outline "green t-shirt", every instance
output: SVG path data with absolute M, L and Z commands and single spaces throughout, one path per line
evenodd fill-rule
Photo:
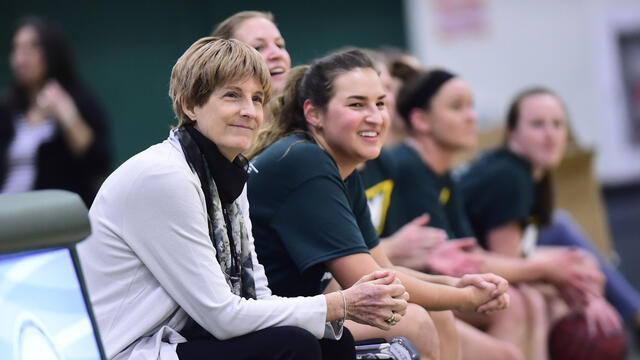
M 253 163 L 259 172 L 251 174 L 248 183 L 248 194 L 254 239 L 259 260 L 264 266 L 272 293 L 283 296 L 309 296 L 321 293 L 323 276 L 328 270 L 324 263 L 329 260 L 357 253 L 366 253 L 380 242 L 373 227 L 359 175 L 356 171 L 343 181 L 332 157 L 304 135 L 296 134 L 277 141 L 254 159 Z
M 460 182 L 465 201 L 465 207 L 478 240 L 481 245 L 486 247 L 486 236 L 490 230 L 514 221 L 518 222 L 523 226 L 528 223 L 532 210 L 535 190 L 530 165 L 526 160 L 516 155 L 507 149 L 501 148 L 483 154 L 468 167 L 460 172 Z
M 404 225 L 423 214 L 428 213 L 431 219 L 428 225 L 445 230 L 450 238 L 473 236 L 473 232 L 465 213 L 460 191 L 449 173 L 440 176 L 436 174 L 426 165 L 415 151 L 406 144 L 400 144 L 388 150 L 385 155 L 388 159 L 383 160 L 387 163 L 392 164 L 386 174 L 390 176 L 393 185 L 381 235 L 388 236 L 392 234 Z M 368 196 L 373 186 L 384 181 L 384 177 L 375 180 L 375 174 L 372 172 L 366 176 L 362 177 Z M 369 162 L 363 172 L 368 172 Z

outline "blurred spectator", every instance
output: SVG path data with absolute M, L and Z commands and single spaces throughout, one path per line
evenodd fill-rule
M 279 94 L 283 88 L 291 66 L 291 61 L 290 56 L 285 47 L 285 41 L 275 23 L 274 15 L 269 12 L 255 11 L 241 11 L 227 18 L 216 26 L 211 35 L 225 39 L 229 39 L 233 38 L 244 42 L 253 47 L 260 53 L 267 64 L 271 76 L 272 84 L 272 89 L 274 96 Z
M 19 21 L 13 33 L 10 60 L 12 84 L 0 100 L 0 193 L 12 193 L 43 189 L 63 189 L 78 193 L 89 207 L 96 192 L 109 170 L 109 153 L 105 116 L 98 104 L 82 85 L 77 76 L 67 41 L 60 30 L 54 25 L 39 17 L 27 17 Z

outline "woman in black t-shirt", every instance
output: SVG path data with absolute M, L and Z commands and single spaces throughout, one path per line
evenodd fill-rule
M 564 153 L 568 136 L 566 111 L 563 103 L 552 91 L 542 88 L 530 88 L 515 97 L 508 110 L 505 146 L 483 155 L 462 174 L 461 179 L 467 212 L 481 244 L 491 251 L 516 258 L 526 253 L 533 262 L 544 258 L 549 267 L 558 268 L 551 282 L 558 293 L 570 307 L 584 308 L 590 325 L 598 325 L 606 332 L 618 332 L 621 328 L 619 316 L 604 299 L 602 292 L 603 279 L 595 262 L 585 251 L 563 247 L 534 247 L 537 237 L 537 227 L 550 225 L 553 211 L 553 200 L 551 188 L 550 170 L 558 165 Z
M 376 70 L 368 57 L 356 49 L 333 54 L 317 60 L 310 66 L 293 69 L 282 96 L 276 99 L 279 111 L 258 136 L 257 145 L 250 153 L 259 172 L 249 178 L 248 191 L 256 249 L 275 290 L 320 291 L 318 285 L 324 272 L 330 272 L 342 287 L 348 287 L 361 272 L 393 266 L 380 247 L 370 218 L 361 184 L 355 169 L 358 164 L 378 156 L 389 121 L 385 105 L 385 94 Z M 457 331 L 450 312 L 437 312 L 429 315 L 426 310 L 474 310 L 499 309 L 505 307 L 504 280 L 490 274 L 470 276 L 464 279 L 442 278 L 398 269 L 396 276 L 401 279 L 411 297 L 407 313 L 394 328 L 386 332 L 352 323 L 347 324 L 356 338 L 407 336 L 419 349 L 422 356 L 449 359 L 458 359 Z M 431 317 L 438 323 L 439 318 L 444 326 L 435 329 Z M 470 279 L 479 280 L 480 287 L 470 286 Z M 388 321 L 395 322 L 395 316 Z

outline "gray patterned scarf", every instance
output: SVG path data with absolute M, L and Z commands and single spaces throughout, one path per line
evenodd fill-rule
M 198 145 L 193 136 L 203 136 L 192 132 L 197 130 L 183 127 L 176 131 L 176 135 L 182 147 L 185 157 L 191 168 L 199 177 L 205 197 L 207 207 L 209 236 L 216 250 L 216 258 L 233 293 L 248 299 L 256 299 L 256 294 L 253 273 L 253 267 L 249 243 L 249 239 L 239 204 L 235 201 L 229 204 L 222 204 L 220 196 L 205 155 Z M 248 163 L 243 157 L 235 160 L 234 165 L 243 167 L 246 171 Z M 221 169 L 212 169 L 217 172 Z M 229 224 L 231 229 L 226 228 Z

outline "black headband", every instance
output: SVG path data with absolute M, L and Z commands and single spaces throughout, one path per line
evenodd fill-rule
M 405 83 L 398 95 L 397 108 L 398 112 L 407 123 L 409 123 L 409 113 L 415 108 L 426 108 L 428 104 L 444 83 L 457 76 L 445 70 L 438 69 L 423 73 Z

